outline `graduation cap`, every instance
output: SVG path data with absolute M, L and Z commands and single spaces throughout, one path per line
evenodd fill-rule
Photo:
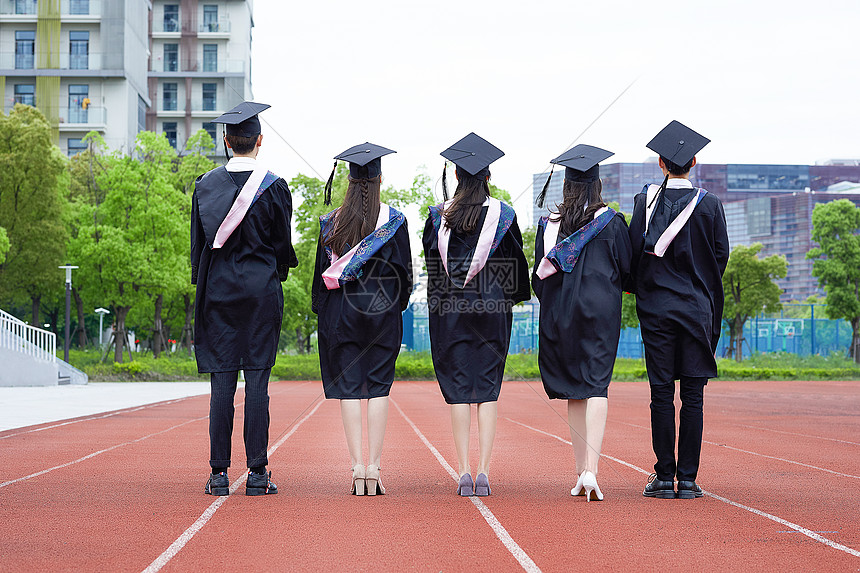
M 229 111 L 212 120 L 212 123 L 218 123 L 225 124 L 225 128 L 226 134 L 248 138 L 252 138 L 261 134 L 261 125 L 257 115 L 263 111 L 271 107 L 271 105 L 252 102 L 242 102 Z M 225 155 L 229 158 L 226 145 L 225 142 Z
M 611 157 L 614 153 L 594 146 L 579 144 L 551 161 L 553 165 L 563 165 L 565 169 L 565 179 L 575 182 L 591 182 L 599 179 L 599 162 Z M 546 194 L 554 170 L 554 166 L 537 200 L 537 206 L 543 207 Z
M 645 146 L 654 151 L 663 158 L 679 166 L 683 166 L 690 162 L 696 154 L 708 144 L 710 140 L 677 121 L 673 120 L 664 128 Z
M 377 145 L 366 142 L 352 147 L 334 157 L 335 161 L 332 172 L 325 186 L 325 205 L 331 205 L 331 190 L 338 159 L 349 162 L 350 177 L 354 179 L 369 179 L 381 175 L 381 157 L 396 152 L 396 151 Z
M 488 166 L 503 156 L 504 152 L 476 134 L 472 132 L 441 153 L 442 156 L 456 165 L 458 169 L 472 177 L 485 178 L 490 175 Z M 447 167 L 447 161 L 443 171 L 443 192 L 445 200 L 448 200 L 446 171 Z
M 708 144 L 710 140 L 674 119 L 656 135 L 646 146 L 664 159 L 679 166 L 684 166 L 692 160 L 698 152 Z M 652 200 L 651 204 L 663 194 L 670 176 L 667 174 L 660 188 Z M 663 210 L 663 202 L 660 200 L 660 209 Z

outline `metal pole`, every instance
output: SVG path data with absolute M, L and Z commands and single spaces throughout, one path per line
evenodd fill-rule
M 811 304 L 811 355 L 816 355 L 815 348 L 816 344 L 815 339 L 815 325 L 814 304 Z
M 101 347 L 102 343 L 103 331 L 103 314 L 99 313 L 100 318 L 99 329 L 99 346 Z
M 66 282 L 66 295 L 65 302 L 66 300 L 65 319 L 65 332 L 64 355 L 64 361 L 69 362 L 70 329 L 70 317 L 71 295 L 71 282 Z

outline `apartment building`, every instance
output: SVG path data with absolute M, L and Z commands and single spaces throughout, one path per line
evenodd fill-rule
M 146 129 L 165 134 L 175 147 L 182 150 L 189 136 L 203 127 L 217 141 L 217 130 L 211 120 L 246 99 L 251 99 L 251 38 L 253 23 L 252 11 L 253 7 L 251 0 L 154 0 L 149 14 L 150 22 L 148 85 L 148 96 L 152 103 L 146 114 Z

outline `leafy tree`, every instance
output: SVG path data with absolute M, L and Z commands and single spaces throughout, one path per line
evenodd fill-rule
M 40 305 L 43 298 L 56 295 L 63 287 L 62 274 L 57 267 L 64 262 L 67 233 L 63 221 L 68 180 L 65 174 L 65 159 L 59 149 L 52 143 L 50 127 L 42 113 L 33 107 L 17 104 L 8 115 L 0 114 L 0 227 L 5 227 L 6 245 L 5 259 L 0 268 L 0 298 L 13 303 L 29 300 L 32 310 L 32 324 L 39 324 Z
M 730 329 L 730 340 L 729 347 L 738 363 L 742 360 L 743 326 L 748 319 L 762 312 L 774 312 L 779 310 L 782 306 L 779 300 L 781 289 L 773 280 L 784 278 L 787 273 L 787 261 L 783 255 L 773 255 L 761 259 L 758 255 L 762 248 L 762 244 L 758 243 L 750 246 L 739 245 L 732 250 L 723 279 L 725 302 L 723 316 Z
M 852 327 L 852 339 L 849 353 L 856 363 L 860 363 L 860 234 L 860 208 L 847 198 L 827 203 L 819 204 L 814 207 L 812 215 L 812 239 L 820 245 L 807 252 L 807 258 L 813 260 L 812 275 L 818 278 L 819 284 L 825 289 L 827 306 L 826 311 L 828 318 L 848 320 Z
M 6 254 L 10 248 L 10 244 L 6 230 L 2 227 L 0 227 L 0 264 L 4 263 L 6 258 Z

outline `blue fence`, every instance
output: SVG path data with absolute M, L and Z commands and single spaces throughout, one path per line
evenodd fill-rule
M 852 334 L 850 323 L 844 320 L 832 320 L 824 318 L 824 305 L 785 304 L 783 311 L 776 315 L 763 315 L 749 320 L 745 323 L 742 347 L 744 356 L 748 356 L 752 353 L 784 352 L 802 355 L 820 354 L 825 356 L 833 352 L 848 352 Z M 514 313 L 509 353 L 535 353 L 538 347 L 539 304 L 526 304 L 518 307 Z M 430 351 L 428 319 L 425 308 L 411 306 L 404 314 L 404 333 L 403 342 L 409 350 Z M 617 356 L 625 358 L 643 358 L 644 350 L 639 327 L 622 329 Z M 729 329 L 725 325 L 715 354 L 719 357 L 729 356 Z

